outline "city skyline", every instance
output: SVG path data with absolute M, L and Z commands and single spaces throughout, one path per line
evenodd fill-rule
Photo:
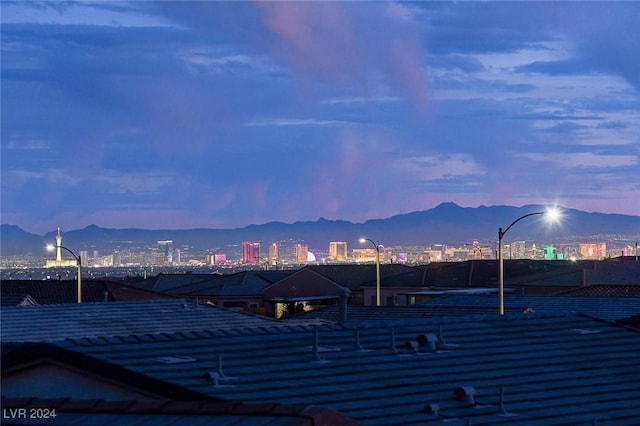
M 2 2 L 2 221 L 41 235 L 59 227 L 77 230 L 92 224 L 109 228 L 181 229 L 206 228 L 228 229 L 271 222 L 315 221 L 320 218 L 358 222 L 428 209 L 448 200 L 463 206 L 553 204 L 587 211 L 639 215 L 640 58 L 635 53 L 635 28 L 640 9 L 638 2 L 411 2 L 87 2 Z

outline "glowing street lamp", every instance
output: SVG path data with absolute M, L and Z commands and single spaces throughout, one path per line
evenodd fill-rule
M 515 220 L 503 231 L 503 229 L 499 227 L 498 234 L 498 252 L 499 274 L 498 281 L 499 279 L 499 314 L 504 315 L 504 270 L 503 247 L 503 243 L 504 235 L 508 232 L 511 227 L 521 220 L 528 217 L 536 215 L 545 215 L 549 221 L 556 221 L 560 216 L 560 211 L 554 208 L 550 208 L 545 211 L 534 212 L 523 215 Z
M 70 249 L 60 245 L 48 245 L 47 250 L 51 251 L 55 250 L 64 249 L 72 255 L 76 261 L 77 267 L 77 303 L 82 303 L 82 290 L 81 273 L 82 275 L 81 268 L 81 256 L 76 256 L 74 252 L 70 250 Z
M 359 241 L 362 245 L 368 241 L 374 245 L 376 252 L 376 306 L 380 306 L 380 247 L 382 246 L 376 244 L 372 239 L 361 237 Z

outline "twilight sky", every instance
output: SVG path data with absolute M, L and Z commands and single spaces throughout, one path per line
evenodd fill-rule
M 203 227 L 226 228 L 276 221 L 342 219 L 357 222 L 430 208 L 449 200 L 466 207 L 555 203 L 580 210 L 640 215 L 640 2 L 365 2 L 15 1 L 1 1 L 1 104 L 1 221 L 35 233 L 82 228 L 91 224 L 112 228 L 179 229 Z

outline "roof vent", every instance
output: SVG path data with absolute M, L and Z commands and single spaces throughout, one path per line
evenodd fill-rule
M 441 324 L 438 327 L 438 332 L 436 345 L 438 349 L 447 350 L 452 349 L 459 346 L 458 344 L 451 344 L 446 342 L 443 336 Z
M 504 405 L 504 385 L 500 385 L 499 398 L 499 400 L 498 415 L 503 416 L 515 416 L 507 411 Z
M 392 352 L 396 353 L 398 352 L 396 347 L 395 344 L 395 331 L 394 327 L 391 327 L 390 334 L 390 345 Z
M 214 387 L 219 388 L 228 388 L 233 387 L 235 386 L 228 385 L 224 385 L 220 383 L 223 380 L 228 379 L 227 377 L 223 377 L 216 371 L 208 371 L 204 373 L 204 377 L 207 379 L 211 380 L 213 383 Z
M 225 379 L 226 377 L 224 373 L 223 374 L 222 363 L 222 354 L 218 354 L 217 357 L 217 372 L 219 376 L 221 379 Z
M 360 339 L 360 331 L 361 330 L 357 329 L 355 331 L 355 345 L 358 351 L 362 352 L 366 351 L 365 350 L 361 344 Z
M 314 333 L 312 350 L 313 354 L 313 362 L 322 363 L 326 363 L 331 362 L 320 357 L 319 352 L 324 351 L 322 352 L 333 351 L 339 351 L 339 349 L 330 346 L 322 347 L 319 344 L 319 327 L 314 327 Z
M 204 374 L 205 378 L 209 379 L 213 381 L 215 387 L 219 387 L 220 383 L 221 377 L 219 373 L 214 371 L 209 371 Z
M 407 341 L 405 345 L 410 352 L 413 353 L 419 353 L 419 343 L 416 341 Z
M 462 386 L 454 389 L 454 398 L 462 401 L 472 406 L 475 406 L 475 398 L 476 390 L 471 386 Z
M 433 334 L 422 334 L 417 337 L 417 341 L 420 347 L 425 348 L 429 351 L 431 352 L 435 352 L 436 351 L 436 347 L 437 337 Z
M 439 405 L 435 404 L 426 404 L 423 409 L 424 412 L 436 416 L 440 415 L 439 414 Z

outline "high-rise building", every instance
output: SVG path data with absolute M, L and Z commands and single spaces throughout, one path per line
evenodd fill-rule
M 308 259 L 308 246 L 305 244 L 297 244 L 296 247 L 296 262 L 299 263 L 307 263 Z
M 602 258 L 606 257 L 606 243 L 589 243 L 585 244 L 580 244 L 580 253 L 583 258 L 592 259 Z
M 356 248 L 352 250 L 352 256 L 354 261 L 358 263 L 365 262 L 376 262 L 376 249 L 372 248 Z M 382 260 L 382 258 L 379 259 Z
M 346 261 L 347 257 L 347 242 L 329 242 L 329 252 L 328 259 L 334 261 Z
M 269 263 L 273 265 L 277 265 L 279 262 L 279 246 L 277 242 L 274 242 L 270 244 L 269 249 L 269 253 L 268 257 Z
M 56 260 L 47 260 L 45 267 L 48 268 L 60 267 L 75 266 L 77 265 L 77 259 L 69 260 L 62 260 L 62 237 L 61 230 L 58 226 L 56 238 L 56 247 L 55 245 L 56 253 Z
M 252 264 L 259 263 L 260 257 L 260 242 L 255 242 L 243 241 L 243 255 L 242 262 L 246 264 Z
M 173 264 L 173 247 L 172 249 L 173 241 L 171 240 L 163 240 L 161 241 L 157 241 L 158 248 L 159 254 L 156 258 L 156 264 L 164 265 Z
M 526 246 L 526 242 L 524 241 L 515 241 L 511 242 L 511 253 L 512 258 L 517 259 L 522 259 L 527 258 Z

